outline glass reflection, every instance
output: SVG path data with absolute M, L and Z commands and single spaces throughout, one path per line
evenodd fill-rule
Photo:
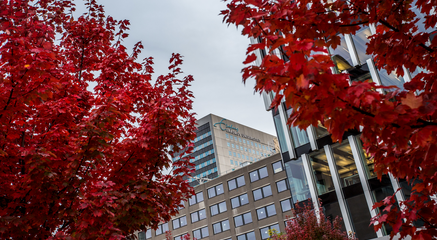
M 288 149 L 286 143 L 285 137 L 284 130 L 282 126 L 280 118 L 280 114 L 278 114 L 274 116 L 274 122 L 277 132 L 279 142 L 282 154 L 283 153 L 288 151 Z
M 312 168 L 315 178 L 318 194 L 319 195 L 321 195 L 331 191 L 335 190 L 333 184 L 329 166 L 325 152 L 322 149 L 320 152 L 314 155 L 310 156 L 311 164 Z
M 370 154 L 366 153 L 364 149 L 363 148 L 362 143 L 360 139 L 357 139 L 358 147 L 360 149 L 361 149 L 360 153 L 362 157 L 365 161 L 363 165 L 368 179 L 372 178 L 377 177 L 376 173 L 374 171 L 374 159 L 370 157 L 372 156 Z
M 306 131 L 305 130 L 301 130 L 299 127 L 291 126 L 290 125 L 290 129 L 293 140 L 295 147 L 298 147 L 303 145 L 309 143 L 309 139 Z M 287 115 L 289 118 L 292 112 L 292 109 L 288 109 L 287 111 Z
M 351 148 L 347 140 L 340 144 L 336 144 L 332 149 L 338 174 L 339 174 L 341 185 L 342 187 L 346 187 L 360 182 L 357 169 L 354 160 L 351 150 Z
M 398 76 L 393 72 L 389 74 L 388 73 L 385 69 L 380 69 L 379 71 L 379 75 L 383 86 L 396 86 L 400 89 L 402 90 L 404 89 L 403 85 L 405 82 L 404 78 L 402 76 Z M 386 89 L 389 91 L 394 91 L 395 89 L 393 88 L 391 89 Z
M 310 194 L 307 178 L 306 178 L 302 162 L 302 158 L 300 156 L 299 159 L 290 161 L 285 163 L 285 166 L 293 201 L 295 203 L 298 201 L 303 201 L 308 199 L 311 197 Z
M 367 45 L 365 45 L 369 42 L 369 38 L 372 34 L 369 27 L 367 26 L 362 26 L 360 30 L 357 31 L 355 35 L 351 35 L 354 42 L 355 47 L 360 63 L 363 64 L 365 63 L 367 59 L 371 58 L 371 55 L 366 54 Z
M 321 138 L 325 136 L 329 135 L 329 133 L 326 127 L 322 125 L 320 121 L 319 120 L 318 126 L 316 128 L 316 132 L 317 138 Z
M 338 45 L 336 49 L 329 48 L 330 52 L 332 56 L 332 58 L 337 69 L 340 73 L 352 67 L 353 65 L 351 57 L 348 49 L 343 35 L 339 35 L 341 36 L 341 41 L 339 47 Z

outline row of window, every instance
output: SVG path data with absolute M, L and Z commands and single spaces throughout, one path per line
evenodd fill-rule
M 256 209 L 257 219 L 259 220 L 276 215 L 277 214 L 276 209 L 274 204 L 266 206 Z M 237 216 L 233 217 L 235 227 L 239 227 L 253 222 L 251 211 Z M 230 226 L 229 220 L 223 220 L 212 225 L 214 234 L 229 230 Z M 225 202 L 221 202 L 210 207 L 212 216 L 216 215 L 223 212 L 227 211 L 226 204 Z M 206 214 L 205 209 L 201 209 L 201 210 L 191 213 L 191 222 L 193 223 L 201 220 L 206 219 Z M 193 231 L 193 236 L 198 239 L 204 238 L 209 236 L 209 232 L 207 226 Z M 172 219 L 173 229 L 177 229 L 187 225 L 187 221 L 186 216 L 184 216 L 173 220 Z M 156 236 L 163 234 L 167 231 L 169 231 L 168 223 L 164 223 L 159 225 L 156 231 Z M 280 202 L 283 213 L 284 212 L 291 210 L 291 199 L 287 199 Z M 151 228 L 145 232 L 139 233 L 139 240 L 148 239 L 152 237 Z M 265 228 L 261 229 L 260 228 L 262 239 L 268 239 L 268 230 L 273 229 L 275 225 L 273 225 Z
M 216 159 L 214 158 L 210 160 L 209 160 L 195 166 L 195 169 L 198 170 L 205 167 L 210 165 L 216 162 Z
M 246 156 L 242 154 L 237 153 L 230 151 L 229 150 L 229 155 L 232 156 L 247 160 L 253 161 L 257 161 L 260 159 L 256 158 L 250 157 L 247 155 Z M 238 161 L 234 160 L 236 161 L 231 160 L 231 165 L 238 165 L 236 166 L 242 165 L 238 163 Z M 267 155 L 264 156 L 267 157 Z
M 211 174 L 216 173 L 218 170 L 216 166 L 215 168 L 211 169 L 209 169 L 209 170 L 195 176 L 197 178 L 202 178 L 202 177 L 204 178 L 210 175 Z M 191 178 L 190 177 L 189 182 L 192 182 L 196 180 L 197 179 Z
M 209 155 L 214 154 L 214 149 L 210 149 L 212 150 L 207 151 L 204 153 L 198 155 L 191 160 L 193 162 L 198 160 Z
M 248 148 L 241 146 L 232 144 L 228 142 L 227 141 L 227 146 L 229 147 L 236 148 L 238 150 L 244 151 L 250 153 L 265 157 L 269 154 L 265 153 L 264 153 L 260 151 L 257 151 L 253 149 Z
M 194 141 L 195 142 L 196 142 L 205 138 L 209 136 L 211 136 L 211 131 L 210 131 L 206 133 L 201 135 L 202 136 L 197 136 Z
M 194 152 L 195 152 L 204 148 L 208 146 L 213 144 L 213 140 L 211 140 L 209 141 L 199 145 L 194 148 Z

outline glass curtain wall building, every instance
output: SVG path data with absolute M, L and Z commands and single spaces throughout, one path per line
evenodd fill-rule
M 396 196 L 398 201 L 403 201 L 411 188 L 405 182 L 395 179 L 389 175 L 383 177 L 381 181 L 377 179 L 373 169 L 373 162 L 366 156 L 359 138 L 360 132 L 347 132 L 344 136 L 341 144 L 332 142 L 329 134 L 323 126 L 311 126 L 304 130 L 294 127 L 287 126 L 286 123 L 292 111 L 283 104 L 277 109 L 269 109 L 273 97 L 272 93 L 263 93 L 266 110 L 271 111 L 279 140 L 280 150 L 285 167 L 288 182 L 294 204 L 310 200 L 315 208 L 322 207 L 327 217 L 341 216 L 343 220 L 343 228 L 348 232 L 355 232 L 358 239 L 369 239 L 382 237 L 388 235 L 391 230 L 388 225 L 376 233 L 370 225 L 370 218 L 377 215 L 379 209 L 371 210 L 375 202 L 383 200 L 387 196 L 392 195 L 397 188 L 402 187 Z M 334 72 L 349 72 L 351 82 L 356 81 L 370 80 L 385 86 L 394 85 L 402 89 L 404 83 L 409 81 L 417 72 L 411 73 L 406 70 L 404 75 L 400 76 L 395 73 L 376 69 L 372 55 L 366 55 L 366 44 L 370 35 L 376 33 L 375 26 L 364 26 L 354 35 L 341 35 L 341 45 L 334 49 L 328 49 L 335 64 Z M 258 53 L 257 65 L 260 63 L 266 52 L 261 49 Z M 424 30 L 422 20 L 419 24 L 419 29 Z M 257 39 L 252 39 L 252 43 L 256 43 Z M 419 16 L 421 12 L 415 11 Z

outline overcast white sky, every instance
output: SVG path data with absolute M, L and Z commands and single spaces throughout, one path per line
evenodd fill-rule
M 167 73 L 168 60 L 173 52 L 178 53 L 184 56 L 184 63 L 182 67 L 183 73 L 193 75 L 195 79 L 191 88 L 195 97 L 193 107 L 199 118 L 211 113 L 265 132 L 276 135 L 271 114 L 264 109 L 264 104 L 260 95 L 253 90 L 254 82 L 253 80 L 244 85 L 242 81 L 241 72 L 249 39 L 242 36 L 235 26 L 228 26 L 222 22 L 222 16 L 219 16 L 220 11 L 226 8 L 225 3 L 219 0 L 101 0 L 99 2 L 104 5 L 106 14 L 113 16 L 116 20 L 128 19 L 131 24 L 128 38 L 125 42 L 125 46 L 131 49 L 136 42 L 142 41 L 144 46 L 142 58 L 152 56 L 155 60 L 155 73 L 160 74 Z

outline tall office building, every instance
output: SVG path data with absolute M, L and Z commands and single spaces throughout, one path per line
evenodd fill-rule
M 294 203 L 310 199 L 315 207 L 321 206 L 327 215 L 332 217 L 339 216 L 343 218 L 343 228 L 349 232 L 355 232 L 358 239 L 365 239 L 380 238 L 388 235 L 391 230 L 389 226 L 385 226 L 375 233 L 370 223 L 370 218 L 377 215 L 378 209 L 372 210 L 373 204 L 393 194 L 395 189 L 402 188 L 395 196 L 399 202 L 403 200 L 411 193 L 411 187 L 404 181 L 396 179 L 389 175 L 383 176 L 382 181 L 378 180 L 373 170 L 373 161 L 368 158 L 364 152 L 359 138 L 360 132 L 347 132 L 344 136 L 341 144 L 332 142 L 329 134 L 323 126 L 311 126 L 304 130 L 296 128 L 285 125 L 292 111 L 283 104 L 275 110 L 269 108 L 273 97 L 271 93 L 264 93 L 263 96 L 267 110 L 272 112 L 280 146 L 280 150 L 285 167 Z M 350 75 L 350 81 L 361 81 L 369 79 L 380 85 L 388 86 L 393 84 L 403 90 L 403 84 L 420 71 L 414 72 L 405 71 L 405 75 L 401 76 L 376 68 L 372 56 L 366 54 L 366 44 L 370 35 L 375 34 L 375 27 L 364 26 L 354 35 L 341 35 L 341 45 L 334 49 L 328 49 L 336 66 L 334 70 L 338 72 L 347 71 Z M 258 51 L 258 65 L 265 52 Z M 418 10 L 414 9 L 417 15 L 421 15 Z
M 195 172 L 189 180 L 191 185 L 195 186 L 203 182 L 234 170 L 247 163 L 254 162 L 271 155 L 278 149 L 278 142 L 276 137 L 241 124 L 212 114 L 197 120 L 197 136 L 194 142 L 194 151 L 190 155 L 194 158 L 191 160 L 195 165 Z M 180 160 L 177 156 L 173 161 Z

